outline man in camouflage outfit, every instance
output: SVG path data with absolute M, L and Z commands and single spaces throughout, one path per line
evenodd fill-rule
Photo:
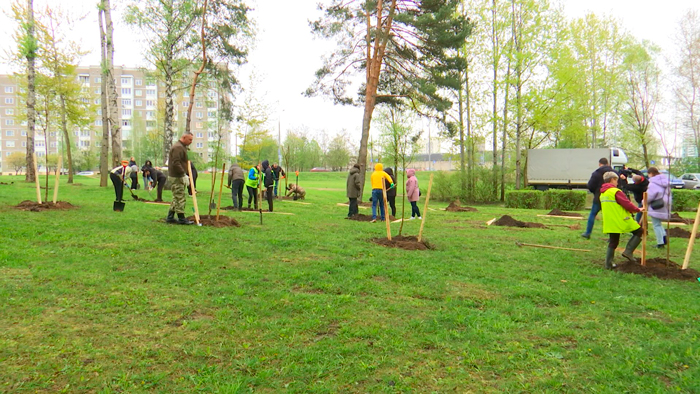
M 171 186 L 172 196 L 172 201 L 166 221 L 168 223 L 176 223 L 186 225 L 190 225 L 195 223 L 185 217 L 186 192 L 187 182 L 187 170 L 188 162 L 187 147 L 193 142 L 193 135 L 190 133 L 184 133 L 178 141 L 174 143 L 169 152 L 168 169 L 168 180 Z M 178 216 L 178 219 L 173 218 L 176 212 Z

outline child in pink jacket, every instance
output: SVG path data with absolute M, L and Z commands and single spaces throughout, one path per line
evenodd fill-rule
M 407 174 L 408 178 L 406 184 L 406 190 L 407 198 L 411 205 L 412 209 L 412 215 L 410 220 L 416 219 L 414 218 L 422 219 L 417 203 L 419 199 L 420 194 L 419 192 L 418 181 L 415 175 L 415 169 L 408 169 Z

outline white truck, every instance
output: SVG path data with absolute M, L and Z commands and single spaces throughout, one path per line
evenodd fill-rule
M 538 190 L 546 190 L 552 188 L 570 189 L 579 188 L 586 188 L 592 172 L 598 167 L 598 163 L 601 158 L 605 157 L 613 168 L 619 171 L 627 162 L 627 157 L 623 150 L 618 148 L 602 148 L 598 149 L 529 149 L 527 155 L 527 186 L 531 186 Z

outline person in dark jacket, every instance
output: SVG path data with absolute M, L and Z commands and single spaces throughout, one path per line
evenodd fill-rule
M 167 178 L 162 172 L 151 167 L 143 167 L 146 169 L 142 172 L 145 179 L 147 177 L 153 179 L 153 188 L 157 187 L 157 198 L 153 201 L 158 202 L 162 202 L 162 192 L 166 182 Z
M 601 211 L 600 193 L 600 189 L 604 182 L 603 179 L 603 175 L 607 172 L 615 172 L 613 168 L 610 166 L 607 158 L 601 158 L 599 161 L 599 168 L 593 172 L 587 186 L 588 190 L 593 193 L 594 197 L 585 232 L 580 235 L 584 238 L 589 239 L 592 232 L 597 214 Z
M 113 184 L 115 191 L 115 201 L 120 202 L 124 200 L 122 200 L 123 194 L 123 188 L 125 184 L 125 180 L 130 177 L 132 171 L 132 167 L 128 165 L 128 161 L 122 159 L 121 165 L 116 167 L 110 171 L 110 178 Z
M 273 210 L 273 200 L 274 196 L 273 193 L 274 183 L 275 185 L 273 172 L 268 160 L 263 160 L 262 163 L 263 185 L 266 190 L 266 196 L 268 203 L 269 211 L 272 212 Z
M 644 192 L 646 192 L 649 185 L 649 180 L 641 171 L 634 169 L 629 168 L 627 170 L 631 175 L 627 177 L 633 181 L 627 183 L 627 191 L 631 191 L 637 204 L 637 206 L 641 208 L 643 205 L 643 196 Z M 636 221 L 639 222 L 641 218 L 641 212 L 638 212 L 635 218 Z
M 392 178 L 392 182 L 384 181 L 386 190 L 387 200 L 388 204 L 391 209 L 391 215 L 396 217 L 396 206 L 395 202 L 397 193 L 396 188 L 391 188 L 390 185 L 392 184 L 396 185 L 396 178 L 393 172 L 392 168 L 388 168 L 384 171 Z
M 234 209 L 238 209 L 241 210 L 243 201 L 242 196 L 245 179 L 245 175 L 243 171 L 237 163 L 233 163 L 229 171 L 228 180 L 228 185 L 232 191 L 232 200 Z
M 347 178 L 346 193 L 349 200 L 349 207 L 348 218 L 355 216 L 359 213 L 358 204 L 357 200 L 360 196 L 361 190 L 362 185 L 360 179 L 360 164 L 355 164 L 350 170 Z
M 194 136 L 190 133 L 184 133 L 178 141 L 173 144 L 169 152 L 168 167 L 168 181 L 171 187 L 172 196 L 172 200 L 166 220 L 167 223 L 177 223 L 185 225 L 190 225 L 195 223 L 185 217 L 186 193 L 185 195 L 188 157 L 187 148 L 192 142 Z M 177 212 L 178 219 L 173 218 Z
M 274 163 L 272 166 L 272 169 L 274 177 L 274 197 L 278 197 L 278 186 L 280 179 L 281 179 L 286 176 L 286 174 L 284 170 L 280 167 L 278 163 Z
M 144 187 L 147 188 L 151 187 L 151 189 L 154 185 L 155 179 L 154 179 L 148 175 L 146 175 L 146 171 L 154 168 L 151 161 L 150 160 L 146 160 L 144 165 L 141 169 L 142 175 L 143 175 Z M 152 172 L 149 173 L 152 174 Z
M 138 176 L 137 172 L 139 171 L 135 171 L 130 174 L 131 184 L 131 189 L 134 190 L 138 189 L 139 186 L 138 181 Z M 128 166 L 131 167 L 136 166 L 136 163 L 134 157 L 131 157 Z

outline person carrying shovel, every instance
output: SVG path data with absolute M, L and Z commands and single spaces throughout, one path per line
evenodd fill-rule
M 393 179 L 383 170 L 383 166 L 381 163 L 377 163 L 374 168 L 376 170 L 371 174 L 372 196 L 372 223 L 376 222 L 377 216 L 377 204 L 379 206 L 381 221 L 385 220 L 384 200 L 383 193 L 383 181 L 386 180 L 390 185 L 389 189 L 394 187 Z
M 603 233 L 609 234 L 609 241 L 606 255 L 605 266 L 606 269 L 611 269 L 616 266 L 612 263 L 615 251 L 619 243 L 621 233 L 632 233 L 632 236 L 628 242 L 622 256 L 631 262 L 636 262 L 633 253 L 641 241 L 643 231 L 639 224 L 634 220 L 634 213 L 638 212 L 642 212 L 645 208 L 639 208 L 634 205 L 617 186 L 619 177 L 614 171 L 610 171 L 603 174 L 603 184 L 600 190 L 600 197 L 603 220 Z
M 116 167 L 110 171 L 110 178 L 114 186 L 116 198 L 115 201 L 122 202 L 123 192 L 124 187 L 125 179 L 129 178 L 132 171 L 132 167 L 128 166 L 129 161 L 125 160 L 121 160 L 121 165 Z

